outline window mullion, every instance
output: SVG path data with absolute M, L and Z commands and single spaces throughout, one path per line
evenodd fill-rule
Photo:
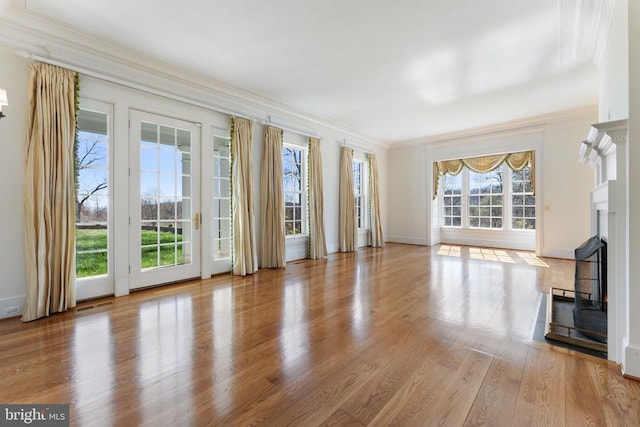
M 461 202 L 462 216 L 462 228 L 469 228 L 469 200 L 470 192 L 469 173 L 468 168 L 465 167 L 460 173 L 462 174 L 462 198 Z

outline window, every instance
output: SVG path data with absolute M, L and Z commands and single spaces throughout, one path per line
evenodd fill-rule
M 490 172 L 480 173 L 469 171 L 469 224 L 470 228 L 481 228 L 502 229 L 503 225 L 503 168 L 499 168 Z
M 78 113 L 78 132 L 76 156 L 77 187 L 76 210 L 76 277 L 81 278 L 108 274 L 108 256 L 109 240 L 108 226 L 109 212 L 108 121 L 108 114 L 81 109 Z
M 494 170 L 484 173 L 477 173 L 465 167 L 458 175 L 454 176 L 447 174 L 441 177 L 439 189 L 442 198 L 437 201 L 443 205 L 440 212 L 441 224 L 446 228 L 461 228 L 514 231 L 527 230 L 535 230 L 535 199 L 531 182 L 531 170 L 529 165 L 520 171 L 514 171 L 506 164 Z
M 230 203 L 230 142 L 228 138 L 214 136 L 213 173 L 213 210 L 212 214 L 213 222 L 213 259 L 217 260 L 230 258 L 230 250 L 231 246 L 230 231 L 231 214 Z
M 363 210 L 364 206 L 363 177 L 363 163 L 359 161 L 353 161 L 353 171 L 354 193 L 355 198 L 356 220 L 357 228 L 365 228 L 365 219 Z
M 301 235 L 306 234 L 306 204 L 307 200 L 306 191 L 306 150 L 302 147 L 290 145 L 283 145 L 283 184 L 285 208 L 285 235 L 290 236 Z
M 535 229 L 535 198 L 531 183 L 531 171 L 529 165 L 523 169 L 512 173 L 512 228 L 520 230 L 530 230 Z
M 443 177 L 443 201 L 444 209 L 443 222 L 445 226 L 456 227 L 462 227 L 462 174 L 455 175 L 455 176 L 448 174 Z

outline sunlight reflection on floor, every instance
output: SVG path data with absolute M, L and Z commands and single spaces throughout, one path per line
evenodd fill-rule
M 440 245 L 437 253 L 442 256 L 457 257 L 494 261 L 504 263 L 515 264 L 519 262 L 523 262 L 532 266 L 549 268 L 549 265 L 539 258 L 532 252 L 515 252 L 502 249 L 485 248 L 453 245 Z

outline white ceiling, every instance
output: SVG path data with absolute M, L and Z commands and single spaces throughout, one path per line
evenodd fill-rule
M 26 0 L 28 9 L 98 38 L 184 69 L 286 104 L 304 112 L 322 117 L 389 143 L 518 119 L 597 103 L 598 79 L 593 56 L 597 56 L 599 39 L 607 27 L 605 0 L 270 0 L 181 0 Z

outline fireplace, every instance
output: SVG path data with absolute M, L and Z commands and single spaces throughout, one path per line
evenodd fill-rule
M 590 338 L 600 342 L 606 342 L 607 330 L 607 259 L 606 242 L 595 235 L 575 250 L 575 275 L 574 282 L 575 286 L 573 315 L 574 325 L 581 333 Z
M 545 330 L 545 337 L 552 340 L 594 351 L 596 355 L 606 357 L 608 350 L 607 291 L 607 242 L 595 235 L 575 249 L 575 266 L 574 289 L 552 288 L 548 296 L 547 309 L 547 322 Z

